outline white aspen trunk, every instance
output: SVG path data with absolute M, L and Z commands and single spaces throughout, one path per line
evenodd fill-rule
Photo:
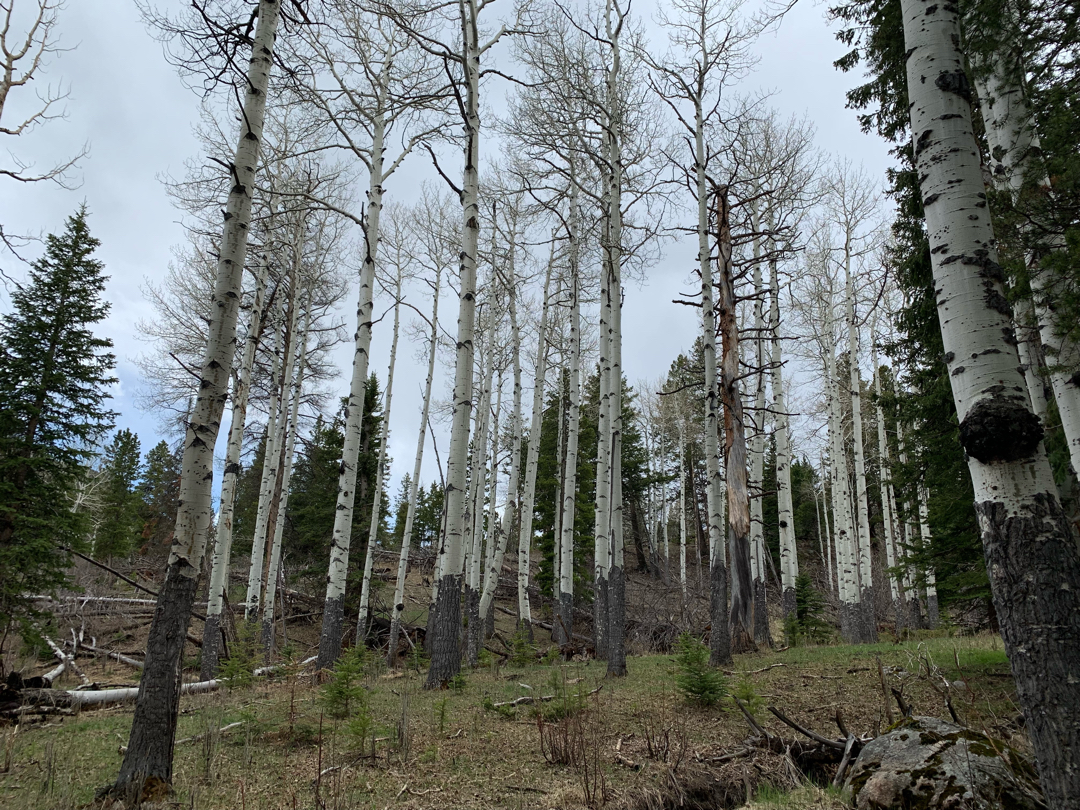
M 261 629 L 264 652 L 269 657 L 273 650 L 274 642 L 274 615 L 277 584 L 281 558 L 283 531 L 285 523 L 298 427 L 299 408 L 302 395 L 307 354 L 307 340 L 310 327 L 311 303 L 309 295 L 304 324 L 298 338 L 293 341 L 292 361 L 287 372 L 286 382 L 292 377 L 292 367 L 296 367 L 295 381 L 292 386 L 291 403 L 284 439 L 284 458 L 282 464 L 280 494 L 266 582 Z
M 580 218 L 576 180 L 571 179 L 568 222 L 569 234 L 570 334 L 569 397 L 565 458 L 562 470 L 562 526 L 558 578 L 559 587 L 558 624 L 560 633 L 558 637 L 565 644 L 572 644 L 573 620 L 574 541 L 580 413 L 581 371 L 580 367 L 581 343 L 581 330 L 579 263 Z
M 702 101 L 699 97 L 695 102 L 695 177 L 698 205 L 697 217 L 698 267 L 702 282 L 702 350 L 704 362 L 706 474 L 708 478 L 706 505 L 708 517 L 710 580 L 710 661 L 714 667 L 731 663 L 731 641 L 728 625 L 728 577 L 723 506 L 724 496 L 720 463 L 719 433 L 721 417 L 716 349 L 716 327 L 710 242 L 705 143 L 705 128 Z M 683 468 L 681 490 L 682 498 L 680 549 L 680 580 L 685 608 L 686 598 L 685 546 L 686 542 L 685 464 L 686 450 L 684 426 L 680 423 L 680 462 Z
M 485 536 L 489 546 L 494 535 L 498 533 L 494 512 L 497 495 L 497 450 L 503 379 L 501 367 L 498 376 L 496 403 L 493 409 L 491 405 L 492 394 L 490 380 L 487 384 L 486 400 L 488 413 L 485 419 L 484 433 L 476 436 L 476 444 L 483 444 L 490 439 L 490 450 L 482 452 L 474 515 L 472 555 L 468 560 L 465 588 L 466 623 L 466 656 L 470 666 L 477 666 L 482 637 L 480 605 L 481 593 L 481 579 L 486 559 L 484 554 Z M 493 344 L 491 348 L 492 355 L 496 348 Z
M 859 585 L 857 627 L 859 643 L 876 643 L 878 638 L 876 624 L 869 517 L 862 424 L 861 383 L 858 360 L 859 354 L 858 326 L 856 318 L 854 279 L 851 271 L 850 240 L 846 239 L 845 245 L 846 303 L 848 332 L 850 396 L 852 410 L 853 456 L 855 479 L 854 497 L 858 521 L 858 579 Z
M 522 495 L 520 529 L 518 548 L 518 619 L 521 628 L 531 637 L 531 611 L 528 591 L 531 560 L 532 525 L 533 521 L 535 490 L 542 422 L 547 360 L 547 332 L 549 312 L 550 286 L 554 261 L 555 244 L 553 238 L 546 268 L 535 364 L 533 395 L 527 456 L 525 482 Z
M 680 508 L 680 539 L 679 548 L 680 582 L 682 593 L 684 611 L 687 604 L 687 572 L 686 568 L 687 526 L 687 467 L 686 462 L 687 452 L 684 419 L 680 416 L 679 433 L 680 482 L 679 490 Z
M 834 595 L 838 595 L 833 558 L 834 541 L 832 528 L 830 524 L 829 513 L 829 502 L 826 490 L 826 481 L 830 480 L 826 474 L 826 469 L 823 459 L 819 459 L 820 466 L 822 471 L 822 486 L 821 499 L 825 533 L 825 552 L 827 559 L 827 571 L 830 593 Z
M 380 240 L 379 230 L 383 196 L 385 117 L 381 108 L 372 121 L 372 139 L 365 225 L 365 256 L 360 276 L 352 372 L 345 416 L 344 438 L 323 616 L 317 664 L 318 669 L 329 669 L 340 655 L 344 623 L 344 605 L 356 491 L 356 483 L 370 351 L 376 259 Z
M 751 531 L 750 518 L 745 423 L 739 383 L 739 336 L 727 191 L 724 187 L 717 196 L 717 221 L 719 229 L 719 295 L 720 331 L 722 338 L 721 388 L 724 411 L 725 462 L 727 497 L 728 534 L 730 541 L 731 567 L 730 652 L 743 652 L 754 650 L 752 618 L 753 587 L 751 573 L 749 536 Z
M 610 251 L 605 249 L 601 264 L 599 359 L 599 403 L 594 526 L 594 646 L 598 659 L 605 660 L 608 653 L 608 596 L 611 541 L 610 537 L 611 515 L 611 463 L 610 326 L 612 311 L 610 281 Z M 605 199 L 611 192 L 605 190 Z
M 996 185 L 1019 198 L 1025 185 L 1034 186 L 1047 195 L 1053 196 L 1053 187 L 1040 159 L 1041 144 L 1023 87 L 1024 70 L 1016 47 L 1002 46 L 988 65 L 982 66 L 976 49 L 971 55 L 975 66 L 974 75 L 979 94 Z M 1080 378 L 1076 375 L 1080 365 L 1080 347 L 1067 335 L 1062 335 L 1055 308 L 1055 291 L 1040 266 L 1043 256 L 1030 250 L 1026 258 L 1039 332 L 1047 352 L 1049 377 L 1066 439 L 1074 475 L 1080 473 Z M 1043 254 L 1063 251 L 1065 247 L 1062 236 L 1044 236 Z M 1021 357 L 1032 374 L 1038 370 L 1037 359 L 1033 366 L 1029 358 Z M 1040 412 L 1035 395 L 1031 397 L 1036 415 L 1045 415 L 1045 408 Z M 1004 9 L 1009 17 L 1016 16 L 1007 3 Z M 1032 379 L 1028 384 L 1029 391 L 1040 381 Z M 1026 340 L 1021 346 L 1032 354 Z M 1029 224 L 1024 229 L 1030 233 L 1034 227 Z
M 622 145 L 623 125 L 618 85 L 621 68 L 621 32 L 628 10 L 616 8 L 613 0 L 607 0 L 605 17 L 606 37 L 611 49 L 611 63 L 607 75 L 606 100 L 606 130 L 611 178 L 608 200 L 608 226 L 606 250 L 610 280 L 608 291 L 610 306 L 610 339 L 608 347 L 611 367 L 608 377 L 609 391 L 610 467 L 609 471 L 611 492 L 609 532 L 610 538 L 610 564 L 607 573 L 608 587 L 607 644 L 607 677 L 623 677 L 627 675 L 625 640 L 624 506 L 623 502 L 621 453 L 623 424 L 622 405 L 622 289 L 621 280 L 622 258 L 622 207 L 623 167 Z
M 826 374 L 830 411 L 830 468 L 834 506 L 834 531 L 836 550 L 837 576 L 840 604 L 842 636 L 849 642 L 857 641 L 856 629 L 854 625 L 857 597 L 856 561 L 853 554 L 853 524 L 849 491 L 849 474 L 843 438 L 840 393 L 840 387 L 836 372 L 835 355 L 831 343 L 827 351 L 827 365 Z
M 479 404 L 474 425 L 472 471 L 468 501 L 465 537 L 467 544 L 463 566 L 464 597 L 463 604 L 465 627 L 465 654 L 470 666 L 474 666 L 479 640 L 478 621 L 480 575 L 482 564 L 485 511 L 485 498 L 487 490 L 488 439 L 491 427 L 492 407 L 492 382 L 494 371 L 494 357 L 496 349 L 494 340 L 497 322 L 489 316 Z
M 824 570 L 828 577 L 828 565 L 826 559 L 826 544 L 822 526 L 820 501 L 816 484 L 813 487 L 813 492 L 818 540 L 819 540 L 819 556 Z
M 283 325 L 279 323 L 274 325 L 275 330 L 273 355 L 271 363 L 270 393 L 262 472 L 260 482 L 259 496 L 252 545 L 245 608 L 245 620 L 254 621 L 258 618 L 261 606 L 262 579 L 265 562 L 266 540 L 269 524 L 271 504 L 277 483 L 280 454 L 280 442 L 284 424 L 283 407 L 280 398 L 284 376 L 281 372 L 280 363 L 281 353 L 290 351 L 288 345 L 282 346 Z
M 458 641 L 461 622 L 461 592 L 465 546 L 464 521 L 470 422 L 473 406 L 473 352 L 478 238 L 479 234 L 479 149 L 480 129 L 479 106 L 480 52 L 477 24 L 479 9 L 476 0 L 459 0 L 462 34 L 461 66 L 464 74 L 463 113 L 466 142 L 461 197 L 463 217 L 459 271 L 460 296 L 451 436 L 447 464 L 446 523 L 443 531 L 444 559 L 438 582 L 438 595 L 429 618 L 427 638 L 432 657 L 425 688 L 441 688 L 459 673 L 461 660 Z
M 520 460 L 523 431 L 521 369 L 521 343 L 517 304 L 516 253 L 516 232 L 512 232 L 508 262 L 506 283 L 508 299 L 508 309 L 511 328 L 511 349 L 513 369 L 513 412 L 511 424 L 510 469 L 508 478 L 506 499 L 500 528 L 489 564 L 480 601 L 480 615 L 485 623 L 485 627 L 493 631 L 493 614 L 494 598 L 503 564 L 507 543 L 519 514 L 520 470 Z
M 1046 390 L 1041 373 L 1043 369 L 1040 359 L 1038 328 L 1035 324 L 1035 316 L 1032 302 L 1024 297 L 1014 303 L 1014 318 L 1019 356 L 1023 366 L 1025 381 L 1033 411 L 1045 425 L 1047 413 L 1047 405 Z
M 939 318 L 963 446 L 967 455 L 990 582 L 1021 705 L 1025 713 L 1048 806 L 1067 807 L 1080 795 L 1080 768 L 1076 767 L 1080 728 L 1075 716 L 1080 697 L 1080 633 L 1076 633 L 1076 616 L 1080 614 L 1080 548 L 1064 514 L 1042 442 L 1042 426 L 1030 405 L 1014 342 L 990 220 L 986 213 L 979 152 L 971 126 L 970 93 L 960 50 L 959 9 L 953 5 L 936 6 L 931 15 L 924 0 L 902 0 L 912 132 L 926 218 Z
M 381 521 L 381 504 L 386 463 L 386 453 L 390 424 L 394 376 L 399 336 L 402 271 L 399 264 L 395 285 L 395 299 L 391 346 L 384 401 L 374 492 L 362 580 L 361 592 L 356 629 L 356 644 L 361 645 L 366 643 L 371 617 L 371 581 L 373 564 Z
M 146 780 L 172 781 L 173 752 L 179 704 L 180 680 L 177 675 L 212 518 L 213 456 L 230 379 L 256 169 L 259 163 L 266 99 L 280 9 L 279 0 L 260 0 L 244 97 L 241 126 L 232 168 L 233 176 L 225 211 L 206 352 L 200 370 L 201 385 L 186 429 L 177 520 L 165 576 L 146 646 L 146 656 L 127 748 L 112 793 L 118 796 L 140 795 Z
M 878 447 L 880 484 L 887 569 L 886 575 L 890 588 L 890 594 L 898 632 L 903 623 L 898 584 L 892 572 L 897 563 L 895 542 L 894 513 L 891 492 L 891 469 L 884 415 L 880 402 L 881 395 L 880 370 L 876 348 L 876 336 L 872 322 L 871 331 L 871 352 L 875 393 L 877 400 L 875 407 L 878 436 Z
M 404 592 L 417 503 L 417 497 L 430 409 L 431 396 L 438 343 L 438 311 L 441 286 L 441 266 L 436 271 L 433 293 L 432 315 L 430 322 L 429 352 L 422 407 L 413 472 L 398 564 L 388 646 L 387 663 L 390 667 L 396 666 L 401 619 L 404 609 Z
M 233 383 L 231 423 L 226 454 L 207 605 L 207 619 L 204 625 L 201 665 L 201 678 L 208 681 L 216 676 L 221 645 L 221 620 L 226 594 L 233 536 L 232 531 L 236 489 L 252 372 L 257 348 L 263 328 L 263 304 L 269 265 L 265 252 L 260 259 L 250 320 L 245 341 L 245 349 L 241 367 Z
M 755 238 L 753 279 L 754 289 L 754 362 L 756 369 L 754 374 L 755 394 L 751 422 L 753 433 L 750 442 L 750 501 L 753 590 L 753 632 L 755 643 L 770 644 L 766 594 L 765 545 L 763 517 L 765 412 L 766 403 L 765 382 L 766 355 L 765 350 L 764 290 L 763 286 L 760 255 L 760 240 Z M 759 230 L 756 206 L 751 206 L 751 226 L 755 233 Z
M 772 383 L 773 406 L 775 413 L 776 460 L 775 465 L 778 508 L 778 523 L 781 566 L 782 605 L 784 617 L 792 616 L 796 611 L 795 582 L 799 572 L 791 488 L 789 420 L 784 389 L 780 328 L 779 290 L 780 286 L 777 263 L 774 257 L 770 262 L 770 318 Z M 819 516 L 819 541 L 820 537 L 820 520 Z M 815 508 L 817 502 L 815 489 Z
M 922 586 L 921 590 L 925 590 L 926 616 L 926 625 L 928 629 L 936 629 L 939 619 L 939 612 L 937 600 L 936 581 L 931 564 L 922 565 Z M 918 490 L 919 542 L 924 553 L 929 553 L 932 539 L 928 516 L 928 505 L 929 493 L 925 486 L 920 486 Z
M 915 630 L 923 627 L 919 593 L 916 585 L 915 568 L 911 561 L 911 552 L 916 546 L 916 541 L 914 524 L 911 518 L 912 513 L 909 502 L 904 501 L 903 512 L 907 519 L 901 522 L 903 537 L 901 544 L 904 550 L 903 559 L 905 563 L 902 585 L 902 597 L 906 598 L 907 622 Z M 898 442 L 899 461 L 902 466 L 907 466 L 907 458 L 902 426 L 898 420 L 896 427 Z

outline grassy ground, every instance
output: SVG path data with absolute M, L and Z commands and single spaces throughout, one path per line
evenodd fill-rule
M 174 779 L 177 807 L 205 810 L 217 808 L 578 808 L 605 795 L 610 806 L 641 807 L 683 785 L 722 778 L 709 760 L 735 749 L 747 735 L 747 725 L 728 700 L 714 708 L 691 706 L 677 690 L 672 656 L 631 657 L 627 679 L 606 680 L 602 662 L 535 664 L 516 669 L 489 664 L 465 673 L 456 689 L 425 693 L 419 671 L 385 672 L 373 663 L 365 677 L 369 722 L 359 721 L 354 699 L 350 719 L 335 718 L 308 676 L 294 674 L 248 687 L 183 698 L 178 738 L 202 737 L 178 744 Z M 947 682 L 954 709 L 964 722 L 1025 748 L 1012 682 L 1000 639 L 987 635 L 867 646 L 804 647 L 737 657 L 728 685 L 770 730 L 793 735 L 766 711 L 770 704 L 810 727 L 834 737 L 837 709 L 853 733 L 878 732 L 889 723 L 878 666 L 881 660 L 889 687 L 900 688 L 917 713 L 949 717 L 942 693 Z M 0 729 L 0 807 L 49 809 L 81 806 L 115 776 L 131 721 L 130 706 L 92 711 L 42 725 Z M 772 780 L 745 761 L 723 765 L 742 796 L 747 785 L 755 809 L 840 807 L 836 795 L 809 785 L 789 793 L 790 780 Z M 543 704 L 547 719 L 542 733 L 533 705 L 495 707 L 523 696 L 563 695 L 562 699 Z M 551 746 L 577 745 L 576 765 L 549 764 Z M 106 677 L 115 682 L 119 671 L 114 663 Z M 241 724 L 222 734 L 216 730 L 234 723 Z M 90 678 L 105 680 L 90 668 Z

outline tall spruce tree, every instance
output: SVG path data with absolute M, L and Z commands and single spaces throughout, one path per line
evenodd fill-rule
M 102 263 L 92 257 L 100 242 L 90 235 L 85 205 L 69 218 L 63 234 L 48 236 L 45 256 L 32 264 L 28 280 L 11 291 L 12 309 L 0 319 L 0 572 L 0 638 L 15 627 L 24 634 L 30 632 L 36 615 L 28 596 L 52 591 L 67 584 L 68 557 L 63 548 L 81 546 L 85 533 L 84 515 L 72 511 L 68 495 L 95 452 L 95 447 L 112 425 L 114 414 L 105 407 L 115 362 L 110 340 L 94 335 L 93 327 L 107 315 L 110 306 L 100 299 L 106 280 Z
M 141 474 L 140 447 L 138 436 L 128 429 L 120 429 L 105 450 L 103 466 L 106 478 L 99 511 L 99 521 L 93 544 L 93 552 L 98 557 L 126 557 L 136 548 L 141 527 L 139 511 L 140 499 L 136 486 Z
M 143 474 L 139 487 L 139 491 L 142 501 L 140 512 L 142 523 L 143 553 L 155 557 L 164 557 L 168 550 L 169 543 L 175 523 L 178 504 L 181 462 L 180 448 L 171 448 L 163 439 L 146 453 Z

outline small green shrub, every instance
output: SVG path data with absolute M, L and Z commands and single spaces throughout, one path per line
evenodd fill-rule
M 765 700 L 757 690 L 752 682 L 745 676 L 739 680 L 731 691 L 732 697 L 738 699 L 743 705 L 752 715 L 757 716 L 758 712 L 765 706 Z
M 528 634 L 523 628 L 519 628 L 514 634 L 511 639 L 511 650 L 510 665 L 516 668 L 523 668 L 535 661 L 537 652 L 536 647 L 529 642 Z
M 332 717 L 349 718 L 354 710 L 361 706 L 366 707 L 367 691 L 362 682 L 368 663 L 368 650 L 362 645 L 355 645 L 343 653 L 334 666 L 330 679 L 322 688 L 320 692 L 319 701 Z
M 257 637 L 257 626 L 255 622 L 241 621 L 236 625 L 237 637 L 229 646 L 229 658 L 222 663 L 219 669 L 219 676 L 230 690 L 250 687 L 254 681 L 254 673 L 259 656 Z
M 726 681 L 722 673 L 709 665 L 709 648 L 689 633 L 683 633 L 677 640 L 675 662 L 677 666 L 676 677 L 676 686 L 688 701 L 704 706 L 713 706 L 720 702 L 726 693 Z

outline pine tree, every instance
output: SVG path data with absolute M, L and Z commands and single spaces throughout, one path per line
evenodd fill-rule
M 142 521 L 143 552 L 155 556 L 162 556 L 166 553 L 175 523 L 179 494 L 181 458 L 179 447 L 173 450 L 164 439 L 147 452 L 144 463 L 144 472 L 138 489 L 141 497 L 140 517 Z
M 105 408 L 115 360 L 109 340 L 94 335 L 93 326 L 106 317 L 110 306 L 100 299 L 106 280 L 102 264 L 91 256 L 100 243 L 89 234 L 85 206 L 68 219 L 64 234 L 48 236 L 45 256 L 32 264 L 28 280 L 11 291 L 12 310 L 0 319 L 0 571 L 0 635 L 15 626 L 28 633 L 35 609 L 25 596 L 54 590 L 65 584 L 68 559 L 62 548 L 80 545 L 84 530 L 84 516 L 72 511 L 67 497 L 105 432 L 111 428 L 114 414 Z
M 105 451 L 104 466 L 106 482 L 99 513 L 99 525 L 93 541 L 93 552 L 98 558 L 115 557 L 125 557 L 135 549 L 141 528 L 139 515 L 141 498 L 135 488 L 141 474 L 139 437 L 128 429 L 120 429 L 115 435 L 112 441 Z

